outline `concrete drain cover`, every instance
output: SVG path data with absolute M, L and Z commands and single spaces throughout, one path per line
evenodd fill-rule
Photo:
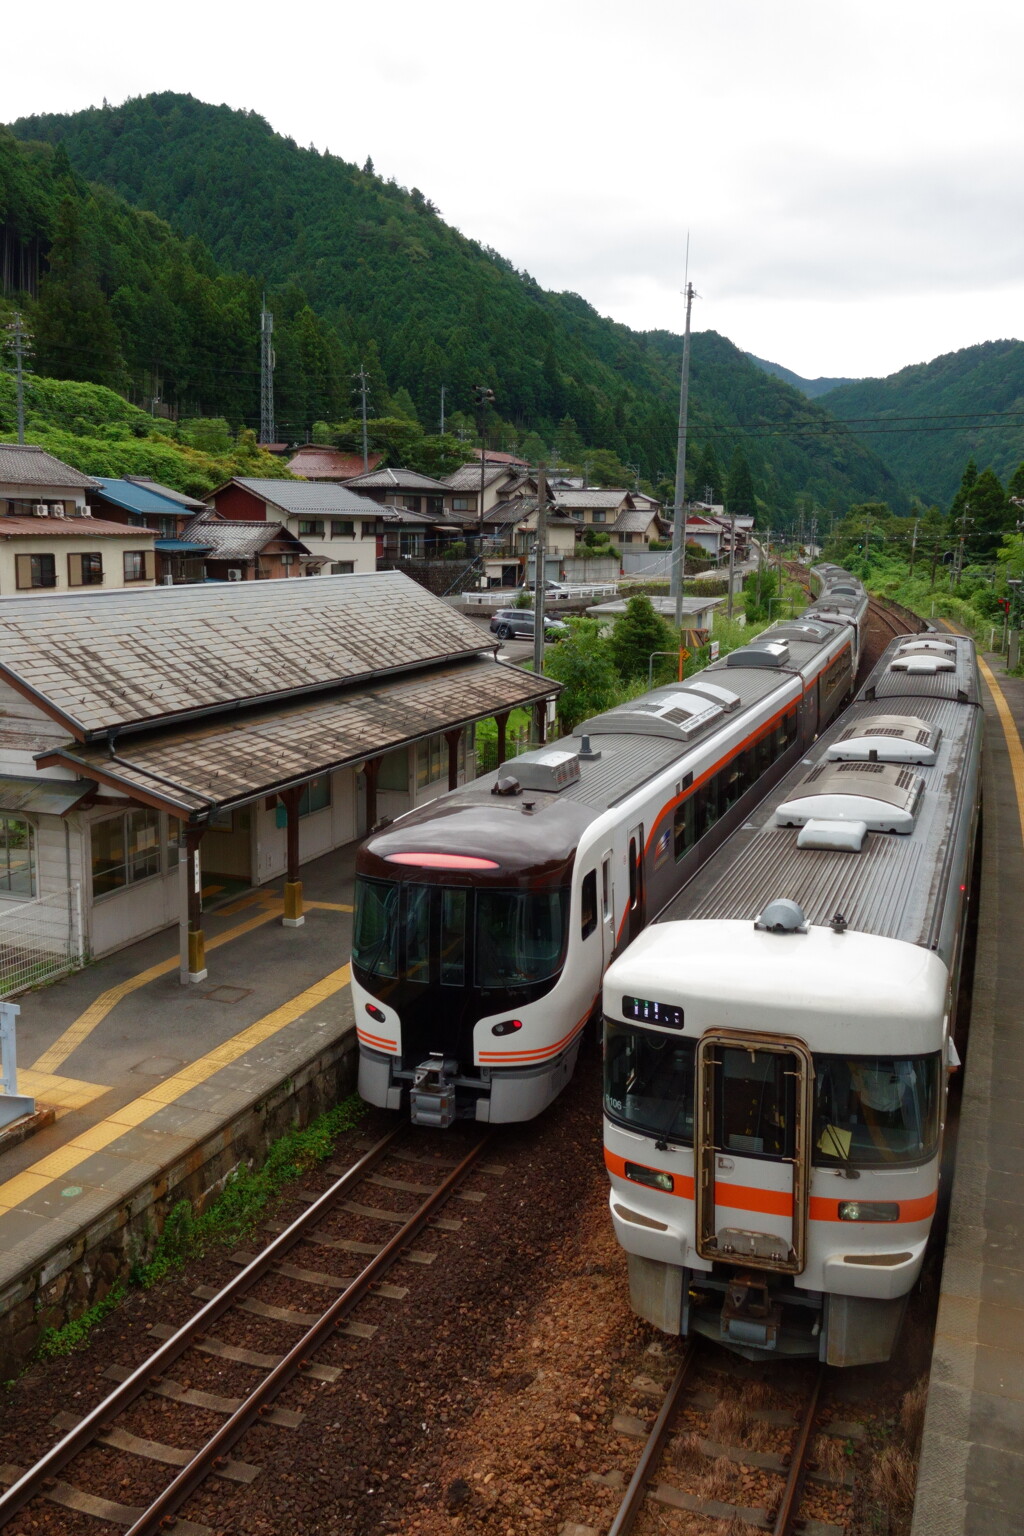
M 167 1076 L 187 1064 L 183 1060 L 153 1056 L 145 1059 L 134 1066 L 131 1070 L 139 1074 L 161 1077 Z
M 226 985 L 221 985 L 203 994 L 204 999 L 231 1004 L 235 1003 L 252 994 L 253 989 L 248 989 Z

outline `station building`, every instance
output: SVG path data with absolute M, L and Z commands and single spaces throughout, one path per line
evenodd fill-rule
M 0 907 L 76 892 L 87 954 L 98 957 L 177 922 L 189 931 L 189 972 L 203 976 L 202 892 L 215 899 L 285 876 L 285 921 L 302 923 L 301 866 L 475 776 L 474 726 L 484 718 L 496 719 L 500 756 L 510 710 L 532 706 L 540 718 L 559 685 L 497 660 L 485 631 L 398 571 L 286 581 L 152 587 L 146 590 L 55 595 L 44 604 L 18 596 L 0 599 Z

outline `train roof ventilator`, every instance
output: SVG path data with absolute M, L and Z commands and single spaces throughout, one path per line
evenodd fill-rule
M 923 780 L 906 767 L 873 760 L 832 762 L 827 760 L 817 765 L 796 788 L 795 796 L 778 807 L 774 816 L 777 827 L 800 827 L 797 848 L 851 852 L 860 852 L 867 831 L 908 834 L 913 831 L 918 803 L 923 790 Z

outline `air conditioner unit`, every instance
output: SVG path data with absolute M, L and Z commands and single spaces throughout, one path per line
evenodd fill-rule
M 162 584 L 167 585 L 174 585 L 174 578 L 172 574 L 167 574 L 162 577 Z
M 35 517 L 48 517 L 50 513 L 49 505 L 45 503 L 38 503 L 33 505 L 32 512 Z
M 85 518 L 92 518 L 92 512 L 91 508 L 87 506 L 83 506 L 78 511 L 78 515 Z
M 240 568 L 230 568 L 227 573 L 228 580 L 234 582 L 241 581 L 244 576 Z
M 65 518 L 66 514 L 65 504 L 61 502 L 50 504 L 50 516 L 57 518 Z

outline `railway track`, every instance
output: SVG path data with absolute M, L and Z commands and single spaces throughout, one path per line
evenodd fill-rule
M 441 1210 L 454 1195 L 472 1203 L 484 1199 L 483 1192 L 459 1189 L 471 1171 L 502 1172 L 480 1162 L 491 1137 L 484 1135 L 454 1160 L 424 1156 L 424 1136 L 403 1125 L 381 1139 L 318 1196 L 257 1255 L 236 1254 L 241 1270 L 219 1290 L 201 1286 L 192 1294 L 206 1303 L 181 1327 L 153 1330 L 164 1342 L 134 1371 L 110 1366 L 105 1373 L 119 1384 L 84 1418 L 60 1415 L 61 1439 L 31 1467 L 0 1466 L 0 1530 L 31 1504 L 34 1529 L 63 1529 L 45 1510 L 56 1505 L 113 1525 L 133 1536 L 153 1536 L 172 1527 L 178 1536 L 212 1536 L 213 1526 L 181 1517 L 180 1511 L 210 1477 L 245 1486 L 260 1477 L 262 1467 L 231 1455 L 252 1426 L 265 1423 L 301 1432 L 302 1412 L 274 1405 L 284 1388 L 300 1377 L 331 1383 L 343 1376 L 341 1369 L 315 1358 L 338 1335 L 371 1338 L 376 1327 L 349 1320 L 364 1299 L 403 1300 L 407 1289 L 386 1284 L 384 1277 L 399 1260 L 429 1264 L 436 1255 L 411 1247 L 426 1228 L 456 1229 L 462 1219 L 442 1217 Z M 119 1504 L 63 1478 L 78 1458 L 100 1445 L 124 1458 L 128 1476 L 106 1475 L 107 1487 L 132 1486 L 137 1462 L 174 1471 L 162 1488 L 143 1505 Z M 187 1435 L 176 1430 L 173 1444 L 148 1438 L 125 1427 L 133 1409 L 150 1396 L 215 1415 L 220 1423 L 199 1445 L 180 1448 Z M 262 1373 L 248 1391 L 235 1399 L 191 1385 L 211 1360 L 256 1369 Z M 306 1268 L 287 1261 L 299 1245 L 311 1245 L 339 1263 L 354 1253 L 367 1261 L 355 1276 Z M 242 1348 L 214 1336 L 212 1330 L 243 1316 L 247 1334 L 254 1318 L 266 1320 L 269 1349 Z M 317 1314 L 280 1304 L 291 1285 L 303 1296 L 327 1290 L 333 1298 Z M 336 1233 L 336 1217 L 346 1217 L 346 1231 L 396 1228 L 390 1238 L 365 1241 Z M 297 1342 L 283 1351 L 273 1348 L 282 1324 L 301 1330 Z M 350 1198 L 366 1187 L 391 1206 L 385 1209 L 360 1204 Z M 186 1384 L 169 1378 L 168 1370 L 187 1360 Z M 410 1172 L 422 1179 L 426 1172 L 443 1176 L 433 1184 L 410 1181 Z M 418 1197 L 414 1209 L 397 1209 L 410 1196 Z
M 797 1414 L 782 1410 L 746 1410 L 740 1405 L 723 1417 L 721 1395 L 697 1390 L 694 1383 L 706 1352 L 695 1338 L 688 1343 L 646 1439 L 639 1461 L 607 1536 L 630 1536 L 642 1521 L 657 1518 L 658 1529 L 670 1529 L 664 1518 L 670 1509 L 717 1520 L 738 1522 L 782 1536 L 841 1536 L 846 1527 L 808 1517 L 801 1518 L 805 1485 L 809 1473 L 817 1470 L 814 1460 L 817 1422 L 827 1369 L 820 1365 L 805 1386 L 802 1406 Z M 698 1473 L 696 1483 L 706 1483 L 703 1493 L 688 1492 L 681 1484 L 698 1458 L 710 1465 L 756 1468 L 770 1488 L 765 1504 L 754 1506 L 707 1494 L 707 1475 Z M 735 1439 L 743 1438 L 742 1425 L 758 1423 L 789 1435 L 789 1451 L 760 1451 L 748 1445 L 724 1444 L 713 1438 L 714 1426 L 732 1418 Z M 670 1453 L 678 1417 L 687 1409 L 707 1414 L 707 1434 L 691 1432 L 679 1438 L 675 1457 Z M 830 1477 L 826 1473 L 823 1480 L 844 1483 L 846 1474 Z M 852 1426 L 840 1425 L 838 1430 L 847 1432 Z

